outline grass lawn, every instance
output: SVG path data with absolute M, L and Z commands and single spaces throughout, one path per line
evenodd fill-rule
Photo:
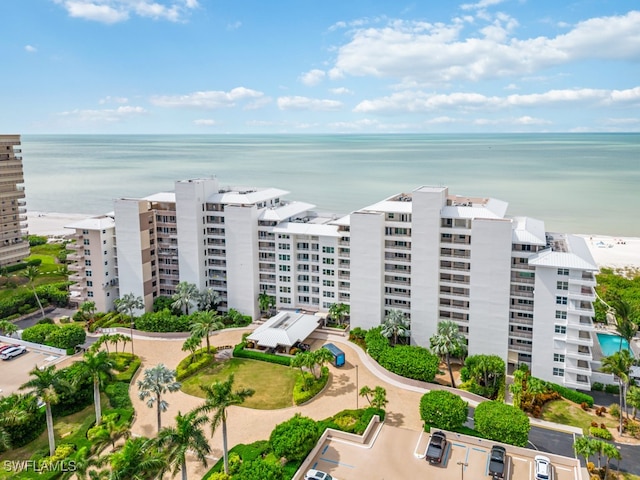
M 233 358 L 204 369 L 184 381 L 181 389 L 188 394 L 204 398 L 204 392 L 200 389 L 200 385 L 210 384 L 216 381 L 225 381 L 230 374 L 234 373 L 234 389 L 251 388 L 255 390 L 255 395 L 246 399 L 242 406 L 250 408 L 270 410 L 293 406 L 292 393 L 296 378 L 299 373 L 297 369 L 255 360 Z
M 608 415 L 601 417 L 596 416 L 593 410 L 586 412 L 581 409 L 579 405 L 562 399 L 549 402 L 543 407 L 541 419 L 562 424 L 569 425 L 582 428 L 584 433 L 587 434 L 592 421 L 599 423 L 604 423 L 607 427 L 615 429 L 618 424 L 618 420 Z

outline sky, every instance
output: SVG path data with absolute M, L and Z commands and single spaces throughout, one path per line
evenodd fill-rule
M 114 134 L 447 133 L 570 132 L 640 132 L 640 1 L 632 0 L 480 0 L 474 3 L 428 0 L 107 0 L 0 0 L 0 16 L 3 20 L 0 53 L 5 65 L 0 81 L 1 102 L 0 133 L 41 134 L 110 133 Z

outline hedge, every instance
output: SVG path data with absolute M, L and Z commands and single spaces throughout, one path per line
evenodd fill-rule
M 564 398 L 578 404 L 585 403 L 590 407 L 593 407 L 594 403 L 593 397 L 587 394 L 573 390 L 563 386 L 553 383 L 547 382 L 548 387 L 559 394 Z
M 403 377 L 428 382 L 433 382 L 438 372 L 439 358 L 431 353 L 428 349 L 422 347 L 401 345 L 402 346 L 389 347 L 383 351 L 378 361 L 381 366 L 390 371 Z
M 112 408 L 116 409 L 121 408 L 133 408 L 131 400 L 129 396 L 129 384 L 124 382 L 115 382 L 107 385 L 105 389 L 105 393 L 109 400 L 109 404 Z
M 215 358 L 214 354 L 209 354 L 203 349 L 195 353 L 195 359 L 191 362 L 191 355 L 182 360 L 176 368 L 176 380 L 181 381 L 191 376 L 202 369 L 215 363 Z
M 313 382 L 307 390 L 304 390 L 305 384 L 304 376 L 314 376 L 307 372 L 303 372 L 297 376 L 293 391 L 293 398 L 295 405 L 300 405 L 310 400 L 318 394 L 325 386 L 329 377 L 329 369 L 324 365 L 321 370 L 321 376 L 317 379 L 314 378 Z
M 476 408 L 474 414 L 474 424 L 475 428 L 484 438 L 509 444 L 523 447 L 527 445 L 530 426 L 529 418 L 524 412 L 518 408 L 498 401 L 486 401 L 479 404 Z
M 291 361 L 291 357 L 256 351 L 249 349 L 244 348 L 245 345 L 244 342 L 235 346 L 233 352 L 233 356 L 237 358 L 245 358 L 263 361 L 287 366 L 290 366 Z

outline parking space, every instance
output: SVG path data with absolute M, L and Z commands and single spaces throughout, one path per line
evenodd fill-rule
M 448 446 L 442 465 L 430 465 L 425 459 L 426 448 L 429 440 L 429 435 L 411 430 L 383 425 L 367 444 L 362 445 L 334 438 L 327 439 L 311 462 L 311 467 L 327 472 L 339 480 L 364 479 L 431 478 L 441 480 L 484 480 L 488 479 L 489 455 L 493 442 L 457 434 L 447 432 Z M 522 448 L 506 446 L 508 459 L 505 480 L 534 480 L 534 457 L 539 452 Z M 555 455 L 548 455 L 553 465 L 553 480 L 579 480 L 579 463 L 573 458 L 562 457 Z
M 26 353 L 12 359 L 3 361 L 0 360 L 0 395 L 6 396 L 19 391 L 19 387 L 29 379 L 29 372 L 35 367 L 44 367 L 60 360 L 59 356 L 46 352 L 41 351 L 36 349 L 28 348 Z M 6 344 L 0 343 L 1 346 Z

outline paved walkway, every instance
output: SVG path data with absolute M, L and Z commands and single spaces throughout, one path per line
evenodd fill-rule
M 307 405 L 274 410 L 260 410 L 232 406 L 228 411 L 228 434 L 230 446 L 267 439 L 275 426 L 299 413 L 317 420 L 327 418 L 344 409 L 362 407 L 367 400 L 358 396 L 359 389 L 366 385 L 372 388 L 379 385 L 386 389 L 388 399 L 386 424 L 418 431 L 423 427 L 419 414 L 419 402 L 422 395 L 433 389 L 449 389 L 449 387 L 406 379 L 385 370 L 374 361 L 359 347 L 350 342 L 345 336 L 329 333 L 319 332 L 312 335 L 312 349 L 318 348 L 327 341 L 338 344 L 345 353 L 347 361 L 340 369 L 330 366 L 331 377 L 328 387 Z M 147 407 L 145 402 L 138 399 L 136 382 L 144 369 L 162 363 L 174 370 L 186 354 L 182 349 L 184 339 L 151 337 L 134 332 L 134 352 L 141 357 L 142 365 L 132 384 L 131 395 L 137 415 L 131 429 L 134 435 L 153 436 L 157 431 L 155 410 Z M 202 404 L 204 400 L 181 392 L 167 394 L 164 398 L 169 404 L 169 408 L 162 416 L 162 426 L 171 425 L 178 411 L 184 413 Z M 199 479 L 222 454 L 222 437 L 219 429 L 210 440 L 212 451 L 210 466 L 205 468 L 193 461 L 189 464 L 189 474 Z M 234 345 L 240 342 L 243 333 L 251 330 L 249 328 L 216 332 L 210 339 L 212 346 Z M 563 430 L 572 434 L 576 429 L 533 419 L 531 424 Z M 461 395 L 473 407 L 484 399 L 468 392 L 455 390 L 456 394 Z

